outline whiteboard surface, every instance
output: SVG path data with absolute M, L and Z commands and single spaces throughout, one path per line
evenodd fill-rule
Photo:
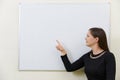
M 85 39 L 88 29 L 92 27 L 99 27 L 103 28 L 106 32 L 109 41 L 109 36 L 110 30 L 109 32 L 110 26 L 110 5 L 106 3 L 95 4 L 89 3 L 83 4 L 20 4 L 19 9 L 19 20 L 20 34 L 20 38 L 19 66 L 19 70 L 65 70 L 65 69 L 60 57 L 60 51 L 59 53 L 56 49 L 56 40 L 59 40 L 63 45 L 67 51 L 68 52 L 68 56 L 71 62 L 73 62 L 79 58 L 90 50 L 90 48 L 86 47 L 85 43 Z

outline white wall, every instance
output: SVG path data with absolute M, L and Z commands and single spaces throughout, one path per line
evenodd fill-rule
M 84 71 L 78 72 L 68 72 L 62 71 L 64 72 L 54 71 L 19 71 L 18 68 L 18 51 L 19 53 L 18 44 L 18 28 L 19 24 L 18 9 L 18 3 L 22 1 L 32 3 L 45 3 L 43 2 L 52 3 L 73 3 L 90 2 L 98 2 L 96 3 L 106 2 L 106 1 L 111 3 L 111 39 L 110 48 L 111 50 L 115 55 L 116 56 L 117 68 L 116 80 L 119 80 L 120 78 L 120 68 L 119 70 L 120 64 L 120 44 L 120 37 L 118 37 L 120 34 L 120 14 L 120 0 L 84 0 L 21 0 L 21 1 L 15 0 L 0 0 L 0 80 L 86 80 L 86 78 L 83 72 Z

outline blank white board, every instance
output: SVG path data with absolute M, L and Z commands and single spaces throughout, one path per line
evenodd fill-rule
M 92 3 L 85 3 L 83 4 L 20 4 L 19 7 L 19 19 L 20 35 L 20 39 L 19 62 L 19 70 L 65 70 L 65 69 L 60 57 L 60 52 L 56 50 L 56 40 L 59 40 L 63 45 L 67 51 L 68 52 L 68 56 L 71 62 L 73 62 L 90 50 L 85 44 L 85 39 L 88 29 L 92 27 L 99 27 L 103 28 L 106 32 L 109 43 L 109 36 L 110 30 L 109 32 L 110 26 L 110 5 L 107 3 L 96 3 L 98 4 Z

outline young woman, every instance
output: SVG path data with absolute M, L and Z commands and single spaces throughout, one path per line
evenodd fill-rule
M 115 58 L 113 54 L 110 52 L 108 47 L 106 35 L 103 29 L 101 28 L 90 28 L 88 31 L 87 36 L 85 40 L 86 40 L 86 45 L 91 48 L 91 52 L 90 50 L 89 52 L 85 54 L 77 60 L 75 62 L 71 63 L 70 62 L 67 56 L 67 52 L 66 51 L 60 43 L 61 42 L 57 41 L 58 45 L 56 46 L 57 50 L 59 50 L 61 53 L 61 58 L 67 71 L 74 71 L 79 69 L 83 67 L 85 67 L 85 72 L 88 79 L 89 80 L 115 80 L 116 66 Z

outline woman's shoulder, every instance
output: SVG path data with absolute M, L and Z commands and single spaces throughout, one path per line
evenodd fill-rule
M 105 56 L 114 56 L 114 54 L 112 52 L 108 51 L 106 51 L 105 54 Z
M 105 59 L 109 61 L 109 60 L 114 59 L 115 59 L 115 57 L 113 53 L 109 51 L 106 51 L 105 55 Z
M 81 57 L 89 57 L 89 56 L 92 51 L 90 51 L 86 53 Z
M 111 58 L 114 58 L 115 57 L 113 53 L 109 51 L 105 51 L 104 57 L 109 58 L 107 59 Z M 93 51 L 90 51 L 86 53 L 81 57 L 89 57 L 92 52 Z

